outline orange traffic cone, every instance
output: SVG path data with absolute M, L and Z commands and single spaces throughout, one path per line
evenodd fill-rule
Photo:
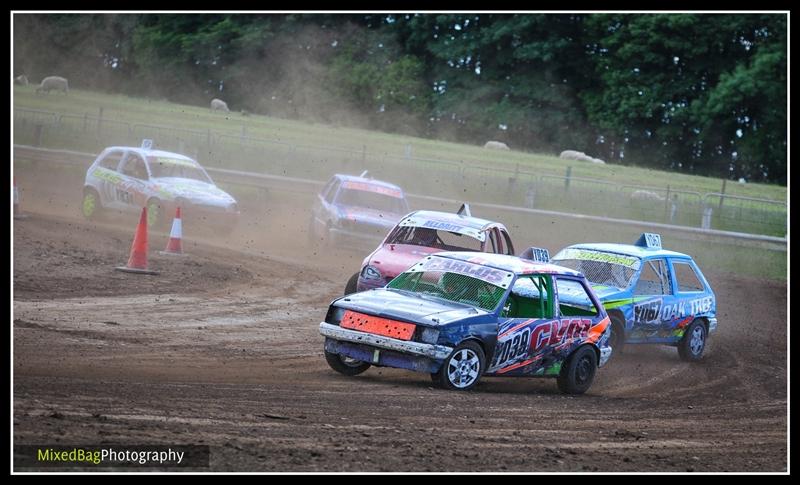
M 176 213 L 171 229 L 170 238 L 164 251 L 160 251 L 159 254 L 185 256 L 186 254 L 182 250 L 182 246 L 181 242 L 182 236 L 182 231 L 181 208 L 177 206 Z
M 147 253 L 148 249 L 147 236 L 147 208 L 143 207 L 132 246 L 130 255 L 127 266 L 114 268 L 120 271 L 142 274 L 158 274 L 158 272 L 147 269 Z

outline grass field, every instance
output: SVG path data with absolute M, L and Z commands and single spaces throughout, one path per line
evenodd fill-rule
M 722 179 L 610 164 L 604 166 L 558 159 L 556 155 L 486 150 L 478 145 L 460 144 L 351 128 L 317 124 L 255 115 L 246 116 L 233 112 L 224 114 L 201 107 L 175 104 L 170 102 L 76 90 L 71 90 L 67 96 L 57 94 L 37 95 L 34 86 L 14 86 L 14 107 L 49 111 L 84 116 L 97 117 L 102 107 L 103 119 L 171 126 L 201 131 L 210 130 L 235 136 L 245 134 L 249 137 L 271 139 L 293 145 L 312 145 L 401 158 L 405 156 L 408 145 L 414 158 L 444 160 L 482 165 L 489 169 L 533 171 L 540 174 L 564 175 L 567 163 L 572 166 L 572 176 L 606 180 L 619 184 L 644 185 L 694 191 L 704 193 L 721 191 Z M 726 194 L 786 201 L 788 191 L 784 186 L 751 183 L 743 184 L 728 182 L 726 186 Z

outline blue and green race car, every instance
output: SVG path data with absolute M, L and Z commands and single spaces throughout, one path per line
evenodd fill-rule
M 677 347 L 679 355 L 685 361 L 697 361 L 702 358 L 709 334 L 715 331 L 717 326 L 715 294 L 700 269 L 690 255 L 662 249 L 660 234 L 645 233 L 633 244 L 578 244 L 566 247 L 552 258 L 553 263 L 584 273 L 607 311 L 612 323 L 610 344 L 614 352 L 621 352 L 625 344 L 663 344 Z

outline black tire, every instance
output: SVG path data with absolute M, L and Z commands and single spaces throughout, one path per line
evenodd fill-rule
M 616 313 L 615 313 L 610 316 L 611 322 L 611 334 L 609 338 L 609 344 L 612 348 L 612 356 L 617 353 L 621 354 L 623 352 L 625 345 L 625 339 L 624 322 L 623 317 Z
M 588 390 L 592 383 L 597 367 L 597 356 L 593 348 L 587 344 L 579 348 L 567 359 L 566 363 L 562 366 L 561 371 L 557 379 L 558 387 L 563 393 L 570 394 L 582 394 Z
M 688 362 L 696 362 L 702 359 L 706 345 L 708 336 L 706 327 L 702 321 L 695 319 L 688 327 L 678 345 L 678 351 L 681 359 Z
M 353 376 L 360 374 L 364 372 L 371 367 L 371 364 L 353 359 L 337 354 L 326 351 L 324 351 L 326 361 L 332 369 L 344 375 Z
M 436 373 L 431 374 L 432 379 L 440 387 L 450 390 L 466 391 L 474 387 L 482 375 L 485 369 L 485 353 L 479 344 L 473 341 L 466 341 L 458 345 L 444 361 L 440 370 Z
M 359 275 L 358 271 L 350 277 L 346 285 L 344 293 L 345 296 L 357 292 L 357 286 Z
M 99 194 L 94 188 L 86 188 L 83 195 L 81 209 L 83 216 L 88 220 L 96 220 L 103 209 Z

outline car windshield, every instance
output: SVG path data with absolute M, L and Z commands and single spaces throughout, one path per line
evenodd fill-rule
M 209 183 L 213 183 L 203 170 L 191 162 L 180 159 L 173 159 L 162 157 L 150 157 L 149 159 L 151 172 L 153 177 L 170 177 L 192 179 Z
M 495 309 L 505 293 L 505 289 L 478 278 L 452 272 L 431 270 L 427 271 L 405 272 L 393 279 L 387 286 L 388 288 L 410 292 L 425 298 L 434 298 L 481 308 L 488 311 Z
M 443 230 L 438 230 L 431 228 L 412 226 L 400 227 L 392 233 L 387 243 L 392 244 L 404 244 L 436 248 L 448 251 L 481 251 L 481 242 L 470 236 Z
M 368 208 L 383 212 L 401 214 L 407 212 L 407 206 L 402 198 L 373 191 L 366 190 L 342 188 L 337 197 L 336 203 L 342 205 Z
M 610 286 L 622 289 L 628 288 L 641 266 L 641 259 L 637 257 L 601 251 L 573 248 L 567 248 L 558 253 L 552 260 L 556 264 L 581 272 L 591 284 L 596 285 Z

